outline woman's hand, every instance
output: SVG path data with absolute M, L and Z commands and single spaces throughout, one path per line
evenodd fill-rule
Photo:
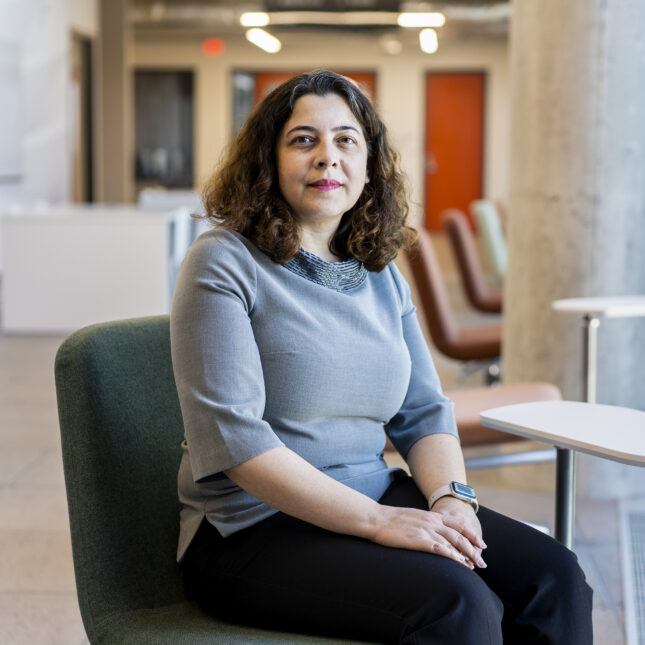
M 470 511 L 476 526 L 466 516 L 462 517 L 459 511 L 444 512 L 426 511 L 418 509 L 383 506 L 378 525 L 371 538 L 374 542 L 387 546 L 428 552 L 452 559 L 470 568 L 487 566 L 481 557 L 482 544 L 480 527 L 477 534 L 478 521 L 471 507 Z
M 457 531 L 466 538 L 467 538 L 476 550 L 482 563 L 481 554 L 482 550 L 486 548 L 486 544 L 483 540 L 481 526 L 473 507 L 469 504 L 451 496 L 446 496 L 438 500 L 433 506 L 432 510 L 442 515 L 444 523 Z M 477 566 L 483 566 L 479 563 Z

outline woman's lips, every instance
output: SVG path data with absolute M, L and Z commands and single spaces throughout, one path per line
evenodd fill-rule
M 315 182 L 310 183 L 309 186 L 322 191 L 330 191 L 339 188 L 341 185 L 341 183 L 335 180 L 322 179 Z

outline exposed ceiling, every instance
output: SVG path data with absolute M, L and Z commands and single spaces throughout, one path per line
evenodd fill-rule
M 288 14 L 291 24 L 272 24 L 267 28 L 277 32 L 295 30 L 351 30 L 379 34 L 396 32 L 402 30 L 394 24 L 375 24 L 374 20 L 369 20 L 370 24 L 346 24 L 340 12 L 354 12 L 354 18 L 361 13 L 366 16 L 371 12 L 379 12 L 378 18 L 393 22 L 398 11 L 440 11 L 446 15 L 446 25 L 441 28 L 442 39 L 485 38 L 506 38 L 508 31 L 508 23 L 511 9 L 509 0 L 443 0 L 439 2 L 422 2 L 389 0 L 130 0 L 129 17 L 138 35 L 171 33 L 201 35 L 215 31 L 222 35 L 244 32 L 238 20 L 241 14 L 248 11 L 271 11 L 281 23 Z M 299 23 L 298 16 L 306 16 L 303 11 L 325 12 L 327 20 L 334 15 L 333 24 L 309 24 L 309 18 Z
M 441 7 L 455 6 L 460 7 L 488 7 L 500 4 L 508 4 L 508 0 L 440 0 L 433 2 L 397 0 L 129 0 L 132 5 L 148 7 L 157 4 L 161 4 L 169 6 L 183 6 L 188 5 L 210 7 L 226 7 L 230 9 L 254 10 L 258 11 L 262 10 L 271 11 L 277 10 L 348 11 L 368 10 L 373 11 L 394 11 L 437 10 Z

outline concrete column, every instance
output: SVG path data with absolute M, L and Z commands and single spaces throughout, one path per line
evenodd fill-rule
M 616 3 L 603 0 L 523 0 L 513 3 L 510 52 L 511 86 L 511 137 L 509 191 L 509 262 L 505 285 L 504 350 L 504 381 L 547 380 L 559 385 L 566 399 L 582 399 L 582 326 L 578 318 L 552 312 L 550 303 L 558 298 L 645 294 L 645 84 L 645 40 L 641 29 L 645 23 L 645 4 L 640 0 L 626 0 Z M 601 322 L 599 333 L 599 363 L 598 402 L 645 409 L 645 319 Z M 643 491 L 645 471 L 590 458 L 580 460 L 579 493 L 602 497 L 634 494 L 632 487 L 638 480 Z
M 97 117 L 96 121 L 97 161 L 96 177 L 97 201 L 114 202 L 128 202 L 134 200 L 134 132 L 133 73 L 131 62 L 133 47 L 132 29 L 127 19 L 128 0 L 100 0 L 99 21 L 100 34 L 97 50 Z

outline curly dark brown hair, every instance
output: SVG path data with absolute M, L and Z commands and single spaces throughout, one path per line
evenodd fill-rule
M 397 254 L 400 248 L 413 242 L 416 235 L 415 230 L 405 225 L 408 212 L 405 176 L 400 169 L 399 156 L 389 143 L 385 127 L 371 103 L 354 82 L 345 77 L 326 70 L 317 70 L 294 77 L 274 89 L 252 112 L 243 128 L 226 151 L 218 167 L 206 184 L 203 193 L 206 217 L 217 226 L 235 230 L 251 241 L 277 263 L 285 264 L 300 251 L 300 229 L 297 218 L 280 192 L 276 159 L 276 144 L 284 126 L 288 120 L 298 99 L 309 94 L 324 96 L 335 94 L 343 98 L 363 129 L 368 151 L 367 173 L 370 179 L 355 205 L 345 213 L 329 245 L 330 251 L 342 259 L 357 258 L 369 271 L 381 271 Z

